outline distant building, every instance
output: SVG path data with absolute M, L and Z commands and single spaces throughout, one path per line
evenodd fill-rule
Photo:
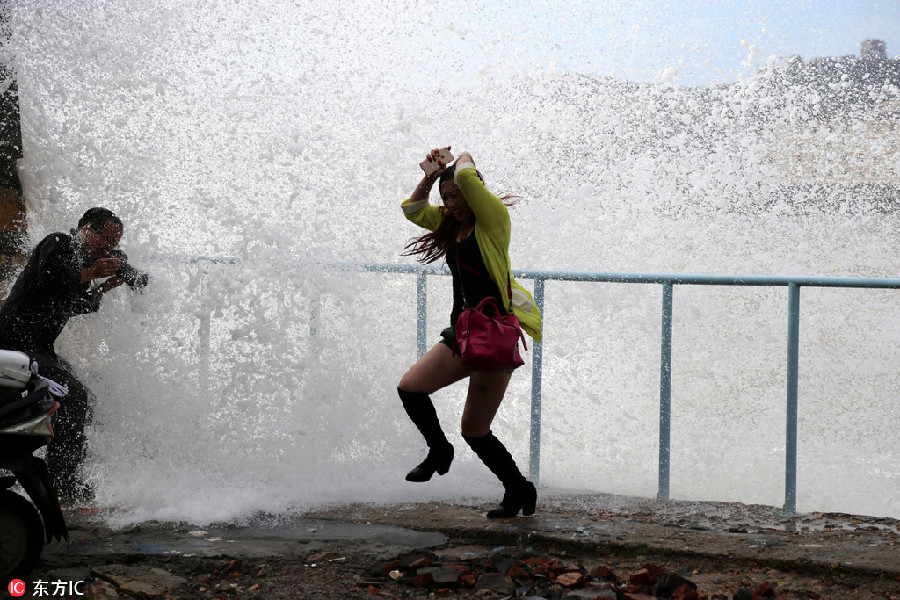
M 885 43 L 880 40 L 867 40 L 861 43 L 860 55 L 835 58 L 816 58 L 805 62 L 797 56 L 773 61 L 760 71 L 759 112 L 770 151 L 768 156 L 782 190 L 802 200 L 844 201 L 850 205 L 892 209 L 900 206 L 900 60 L 887 58 Z

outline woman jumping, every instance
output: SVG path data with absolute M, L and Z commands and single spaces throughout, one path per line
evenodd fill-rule
M 465 305 L 476 306 L 483 298 L 492 297 L 506 314 L 515 314 L 524 330 L 536 341 L 541 340 L 541 315 L 530 294 L 512 278 L 509 250 L 511 226 L 507 205 L 486 188 L 470 154 L 464 152 L 451 167 L 441 161 L 441 152 L 435 148 L 425 159 L 439 167 L 433 174 L 425 176 L 402 206 L 406 218 L 429 232 L 413 240 L 407 247 L 407 255 L 415 255 L 421 263 L 431 263 L 444 257 L 452 275 L 453 301 L 450 326 L 441 333 L 441 341 L 435 345 L 404 374 L 399 383 L 398 392 L 408 415 L 425 438 L 429 451 L 425 460 L 406 475 L 408 481 L 422 482 L 430 480 L 435 471 L 441 475 L 447 473 L 454 456 L 454 449 L 442 431 L 430 394 L 465 378 L 469 379 L 468 393 L 461 421 L 461 435 L 475 453 L 504 485 L 504 495 L 499 508 L 487 512 L 487 518 L 514 518 L 520 511 L 527 516 L 535 513 L 536 489 L 521 473 L 512 456 L 491 431 L 491 423 L 504 397 L 512 372 L 476 371 L 463 365 L 456 340 L 455 325 Z M 444 206 L 430 205 L 428 198 L 435 181 L 439 181 L 439 191 Z

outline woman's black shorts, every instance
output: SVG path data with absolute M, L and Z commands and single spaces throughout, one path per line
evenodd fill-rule
M 439 342 L 450 348 L 454 356 L 459 356 L 460 353 L 455 333 L 455 328 L 449 327 L 441 331 L 441 339 Z M 508 369 L 507 373 L 513 373 L 515 369 Z
M 441 331 L 441 338 L 440 342 L 450 348 L 454 356 L 458 356 L 460 354 L 454 327 L 448 327 Z

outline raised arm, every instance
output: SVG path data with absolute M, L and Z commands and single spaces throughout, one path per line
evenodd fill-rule
M 437 168 L 432 171 L 431 174 L 426 174 L 416 187 L 409 199 L 411 203 L 427 199 L 434 184 L 445 170 L 447 165 L 442 158 L 442 149 L 432 149 L 422 164 L 431 163 L 436 164 Z M 446 146 L 446 150 L 450 151 L 450 146 Z
M 455 180 L 481 227 L 485 229 L 494 231 L 501 228 L 508 230 L 510 221 L 509 215 L 506 205 L 496 196 L 488 190 L 478 175 L 471 154 L 464 152 L 457 158 L 454 176 Z
M 426 157 L 426 162 L 436 162 L 439 168 L 432 173 L 424 176 L 413 191 L 410 197 L 402 203 L 403 212 L 407 219 L 420 226 L 431 231 L 435 230 L 443 219 L 443 215 L 439 207 L 430 204 L 428 200 L 432 187 L 446 168 L 446 164 L 441 158 L 441 149 L 433 149 Z

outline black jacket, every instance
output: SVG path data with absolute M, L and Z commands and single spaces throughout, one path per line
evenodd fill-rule
M 0 348 L 18 350 L 28 353 L 55 354 L 53 347 L 55 341 L 70 318 L 74 315 L 98 311 L 99 302 L 88 293 L 90 282 L 81 283 L 80 271 L 86 267 L 84 255 L 72 230 L 72 236 L 57 232 L 44 238 L 33 251 L 0 311 Z

